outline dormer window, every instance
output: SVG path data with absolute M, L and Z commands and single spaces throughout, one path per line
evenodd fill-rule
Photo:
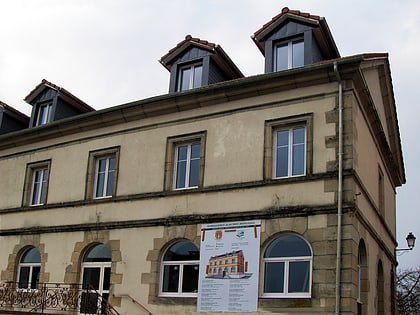
M 41 104 L 38 109 L 36 124 L 36 126 L 38 126 L 46 124 L 50 122 L 51 122 L 52 114 L 52 103 L 50 102 L 42 104 Z
M 43 79 L 40 84 L 35 87 L 25 99 L 26 102 L 33 106 L 32 112 L 29 124 L 29 127 L 42 126 L 59 120 L 95 110 L 85 103 L 63 88 L 56 85 Z
M 255 32 L 252 38 L 265 58 L 265 73 L 280 71 L 304 66 L 325 60 L 329 60 L 341 57 L 325 19 L 326 18 L 290 9 L 285 7 L 282 12 L 273 18 L 261 28 Z
M 184 40 L 179 43 L 160 59 L 161 64 L 171 73 L 170 77 L 169 92 L 171 93 L 183 91 L 216 83 L 234 79 L 242 78 L 244 76 L 219 45 L 187 35 Z
M 299 38 L 283 42 L 285 41 L 279 43 L 274 46 L 274 71 L 279 71 L 299 67 L 304 66 L 304 43 L 303 38 Z
M 202 86 L 202 79 L 203 67 L 202 63 L 198 63 L 200 64 L 194 64 L 180 67 L 179 69 L 178 78 L 178 82 L 177 91 L 183 91 L 194 88 Z

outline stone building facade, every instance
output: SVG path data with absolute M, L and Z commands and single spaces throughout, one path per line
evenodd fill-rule
M 253 39 L 266 59 L 264 74 L 245 78 L 220 46 L 189 35 L 160 60 L 170 72 L 171 86 L 168 94 L 96 111 L 63 88 L 44 80 L 25 99 L 34 107 L 30 120 L 13 111 L 20 121 L 31 121 L 26 127 L 0 134 L 0 310 L 26 311 L 39 305 L 20 304 L 10 298 L 11 292 L 39 292 L 51 284 L 83 293 L 85 297 L 99 296 L 119 314 L 195 314 L 199 276 L 200 254 L 201 224 L 261 220 L 258 308 L 252 314 L 280 313 L 285 314 L 395 314 L 396 187 L 406 183 L 388 55 L 381 53 L 341 57 L 324 18 L 286 8 L 254 34 Z M 76 299 L 75 307 L 68 301 L 58 313 L 97 312 Z

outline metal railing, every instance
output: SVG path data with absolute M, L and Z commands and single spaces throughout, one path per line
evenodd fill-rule
M 98 291 L 91 287 L 84 288 L 79 284 L 47 283 L 39 284 L 36 289 L 20 288 L 17 282 L 4 282 L 0 284 L 0 310 L 19 310 L 27 312 L 46 313 L 50 312 L 66 314 L 70 312 L 76 312 L 82 314 L 120 315 L 108 302 L 107 297 L 101 295 Z

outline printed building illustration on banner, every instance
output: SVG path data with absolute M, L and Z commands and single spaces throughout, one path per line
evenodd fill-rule
M 244 258 L 243 250 L 238 250 L 236 251 L 229 252 L 219 255 L 210 257 L 210 258 L 206 267 L 206 278 L 240 278 L 249 277 L 250 275 L 245 273 L 248 271 L 248 262 Z

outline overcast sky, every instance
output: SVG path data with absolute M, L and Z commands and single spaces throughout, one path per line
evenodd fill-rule
M 397 239 L 401 248 L 406 246 L 405 237 L 410 230 L 419 238 L 417 248 L 398 257 L 401 268 L 420 267 L 420 214 L 417 208 L 420 185 L 420 168 L 416 163 L 420 153 L 418 125 L 420 110 L 417 94 L 420 72 L 420 63 L 417 56 L 420 50 L 420 0 L 390 0 L 363 1 L 311 0 L 278 1 L 272 0 L 172 0 L 166 1 L 134 0 L 12 0 L 0 0 L 0 100 L 30 116 L 31 106 L 22 101 L 35 86 L 45 79 L 66 89 L 96 109 L 104 108 L 167 93 L 169 84 L 169 72 L 157 61 L 188 34 L 221 45 L 226 52 L 246 76 L 263 73 L 263 56 L 249 37 L 285 7 L 325 17 L 332 32 L 341 55 L 345 56 L 367 52 L 389 52 L 407 179 L 407 184 L 397 190 Z

